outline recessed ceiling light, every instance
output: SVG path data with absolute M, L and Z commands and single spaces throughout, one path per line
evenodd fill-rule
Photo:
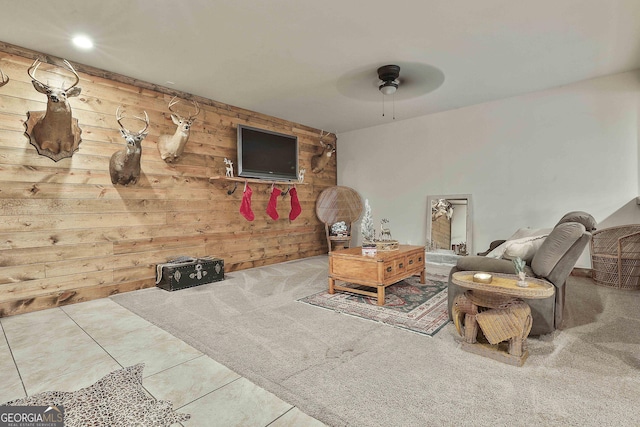
M 93 48 L 93 41 L 88 37 L 84 35 L 78 35 L 74 37 L 73 37 L 72 41 L 76 47 L 83 49 L 89 49 Z

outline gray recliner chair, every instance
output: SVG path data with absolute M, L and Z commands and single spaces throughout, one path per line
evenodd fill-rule
M 531 262 L 525 269 L 527 276 L 546 280 L 554 285 L 556 289 L 555 295 L 544 299 L 525 299 L 531 310 L 533 323 L 530 335 L 540 335 L 547 334 L 561 327 L 565 302 L 565 283 L 575 264 L 590 240 L 592 231 L 595 230 L 596 221 L 589 213 L 577 211 L 566 214 L 551 231 L 535 254 Z M 451 320 L 453 301 L 458 294 L 463 293 L 467 290 L 451 282 L 451 276 L 458 271 L 477 271 L 514 274 L 514 266 L 512 260 L 504 259 L 488 258 L 483 256 L 467 256 L 459 259 L 456 266 L 452 268 L 449 278 L 448 287 L 448 300 L 449 316 Z

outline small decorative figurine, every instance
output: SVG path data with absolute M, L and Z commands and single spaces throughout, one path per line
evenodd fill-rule
M 304 181 L 304 177 L 306 170 L 306 169 L 302 168 L 304 169 L 300 169 L 298 177 L 298 181 L 299 183 L 303 183 Z
M 227 166 L 226 167 L 226 177 L 232 177 L 234 176 L 233 165 L 232 161 L 227 159 L 228 158 L 224 158 L 224 162 Z
M 380 240 L 383 241 L 387 241 L 392 240 L 391 232 L 389 227 L 384 225 L 389 223 L 389 219 L 384 218 L 382 219 L 381 220 L 381 229 Z
M 462 242 L 457 245 L 456 244 L 457 251 L 457 255 L 461 255 L 463 256 L 467 255 L 467 247 L 466 242 Z

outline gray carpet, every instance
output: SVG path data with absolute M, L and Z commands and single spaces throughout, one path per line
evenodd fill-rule
M 226 281 L 174 292 L 153 288 L 111 297 L 117 302 L 169 332 L 310 415 L 332 426 L 532 426 L 605 426 L 640 425 L 640 306 L 640 293 L 597 287 L 589 279 L 571 277 L 568 282 L 566 324 L 562 331 L 529 341 L 530 356 L 523 367 L 515 367 L 462 351 L 454 326 L 450 323 L 432 338 L 295 301 L 327 287 L 327 256 L 322 256 L 227 274 Z

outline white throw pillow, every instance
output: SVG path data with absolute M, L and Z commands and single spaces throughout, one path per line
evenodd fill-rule
M 495 248 L 484 257 L 493 258 L 497 258 L 495 259 L 501 258 L 505 251 L 507 242 L 517 239 L 529 236 L 533 230 L 529 228 L 520 228 L 503 243 Z
M 518 257 L 530 264 L 536 252 L 540 247 L 548 235 L 537 236 L 520 239 L 509 242 L 508 243 L 504 252 L 502 258 L 512 260 Z
M 523 238 L 525 240 L 542 236 L 546 236 L 550 233 L 551 229 L 542 229 L 520 228 L 511 236 L 503 243 L 497 247 L 487 254 L 486 257 L 495 258 L 503 258 L 506 250 L 509 245 L 514 242 L 521 243 Z
M 495 248 L 487 254 L 486 253 L 485 257 L 498 259 L 502 257 L 506 248 L 506 244 L 507 240 L 505 242 Z

